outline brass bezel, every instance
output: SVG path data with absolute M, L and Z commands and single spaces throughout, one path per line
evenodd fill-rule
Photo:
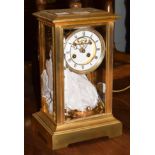
M 92 72 L 97 69 L 102 62 L 104 58 L 106 50 L 105 43 L 105 42 L 102 36 L 98 31 L 91 27 L 83 28 L 84 27 L 80 28 L 80 26 L 78 29 L 73 31 L 72 33 L 68 35 L 65 42 L 66 42 L 75 34 L 81 31 L 89 31 L 97 35 L 101 43 L 101 55 L 98 61 L 95 65 L 90 68 L 89 69 L 80 71 L 73 68 L 68 64 L 66 60 L 65 59 L 67 67 L 72 71 L 78 74 L 86 74 L 90 72 Z M 64 48 L 65 50 L 65 47 Z

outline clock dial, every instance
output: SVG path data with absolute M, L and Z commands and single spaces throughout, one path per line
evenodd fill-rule
M 74 31 L 66 40 L 64 54 L 65 52 L 65 59 L 68 66 L 72 71 L 79 73 L 87 73 L 94 70 L 99 66 L 102 61 L 104 57 L 105 51 L 105 45 L 104 41 L 102 37 L 96 30 L 92 29 L 81 29 Z

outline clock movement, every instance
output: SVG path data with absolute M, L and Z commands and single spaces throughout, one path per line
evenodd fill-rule
M 121 135 L 122 131 L 122 123 L 114 117 L 112 113 L 112 97 L 113 75 L 113 31 L 114 23 L 117 18 L 116 15 L 100 10 L 92 8 L 79 8 L 75 9 L 45 10 L 32 14 L 37 17 L 38 23 L 39 39 L 39 54 L 38 56 L 40 64 L 41 103 L 41 110 L 33 114 L 33 133 L 38 135 L 48 146 L 54 150 L 68 146 L 69 144 L 100 137 L 108 136 L 109 138 Z

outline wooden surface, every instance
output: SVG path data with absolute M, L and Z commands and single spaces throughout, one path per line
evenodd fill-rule
M 119 137 L 111 139 L 105 138 L 101 138 L 89 141 L 73 144 L 66 148 L 55 151 L 53 151 L 47 148 L 44 142 L 39 139 L 38 137 L 33 137 L 32 135 L 31 120 L 32 113 L 33 113 L 39 110 L 39 107 L 37 101 L 37 97 L 35 97 L 35 95 L 32 80 L 32 67 L 31 63 L 27 62 L 25 64 L 25 119 L 24 127 L 25 131 L 25 137 L 24 141 L 25 145 L 24 144 L 25 150 L 25 155 L 104 155 L 129 155 L 130 153 L 130 90 L 120 93 L 114 93 L 113 96 L 113 112 L 115 117 L 122 121 L 123 125 L 123 135 Z M 123 76 L 118 79 L 114 80 L 113 85 L 114 83 L 114 89 L 120 89 L 128 85 L 129 85 L 130 81 L 129 75 L 125 75 L 126 76 Z M 118 70 L 118 74 L 123 75 L 124 75 L 123 73 L 124 69 L 120 72 Z M 121 65 L 119 65 L 119 68 L 121 68 Z M 116 63 L 116 67 L 118 62 L 117 62 Z M 115 53 L 114 56 L 115 58 Z M 115 73 L 115 68 L 114 71 Z M 117 71 L 117 67 L 116 68 Z

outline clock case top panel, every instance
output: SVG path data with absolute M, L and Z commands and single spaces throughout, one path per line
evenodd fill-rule
M 106 20 L 109 21 L 113 21 L 117 19 L 119 17 L 115 15 L 102 10 L 97 9 L 93 8 L 79 8 L 77 9 L 63 9 L 49 10 L 45 10 L 33 13 L 33 15 L 39 18 L 39 20 L 47 21 L 53 24 L 64 25 L 69 25 L 74 23 L 77 24 L 77 22 L 87 21 L 91 22 L 99 20 L 100 22 L 103 21 L 105 22 Z

